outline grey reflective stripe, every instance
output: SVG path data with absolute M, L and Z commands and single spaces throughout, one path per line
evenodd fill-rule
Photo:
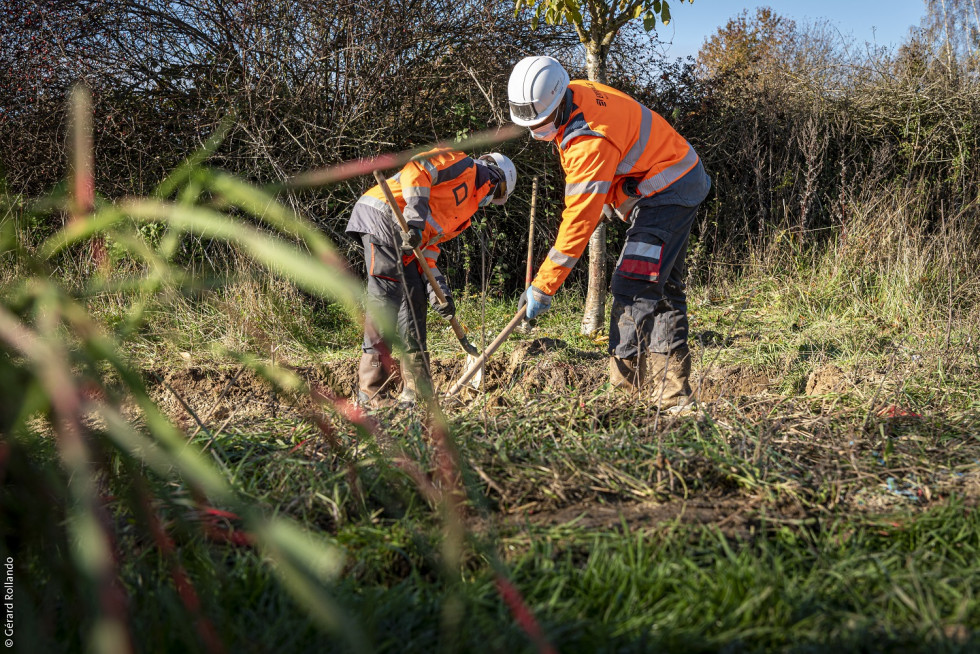
M 681 177 L 698 163 L 699 157 L 693 148 L 688 144 L 688 151 L 680 161 L 668 167 L 659 173 L 640 182 L 638 186 L 638 191 L 644 196 L 648 196 L 653 194 L 662 190 Z
M 383 212 L 389 210 L 389 206 L 386 201 L 371 196 L 365 195 L 359 198 L 356 204 L 362 204 Z
M 628 222 L 630 213 L 640 198 L 628 197 L 615 209 L 615 214 L 622 220 Z
M 404 198 L 430 198 L 430 188 L 423 186 L 421 187 L 417 186 L 402 186 L 402 193 Z
M 623 251 L 623 256 L 642 257 L 652 259 L 659 259 L 660 257 L 662 246 L 648 243 L 638 242 L 628 242 Z
M 429 250 L 423 250 L 423 255 L 425 259 L 434 262 L 436 261 L 439 255 L 439 252 L 433 252 Z M 437 278 L 441 274 L 438 269 L 433 267 L 434 274 Z
M 616 175 L 627 175 L 632 171 L 640 157 L 645 150 L 648 144 L 652 125 L 652 112 L 643 105 L 639 105 L 641 110 L 641 121 L 639 134 L 637 139 L 618 166 L 616 170 Z
M 428 225 L 432 227 L 434 231 L 436 236 L 443 234 L 443 228 L 435 221 L 431 215 L 427 215 L 425 220 Z
M 565 150 L 569 142 L 573 139 L 582 136 L 594 136 L 602 138 L 605 138 L 605 135 L 599 132 L 586 128 L 578 129 L 570 131 L 566 131 L 559 146 L 561 150 Z
M 452 181 L 456 179 L 468 170 L 474 163 L 472 159 L 467 158 L 453 164 L 439 172 L 439 181 L 440 183 Z
M 574 195 L 608 193 L 611 187 L 611 182 L 607 181 L 602 181 L 590 180 L 592 181 L 566 184 L 565 191 L 565 197 Z
M 389 178 L 388 177 L 388 182 L 393 182 L 397 183 L 401 181 L 400 180 L 401 172 L 400 171 L 393 176 Z
M 431 179 L 431 184 L 434 185 L 439 182 L 439 170 L 427 159 L 421 161 L 421 164 L 430 175 Z
M 557 265 L 569 268 L 573 267 L 579 259 L 578 257 L 574 257 L 565 254 L 554 248 L 552 248 L 548 254 L 548 259 Z

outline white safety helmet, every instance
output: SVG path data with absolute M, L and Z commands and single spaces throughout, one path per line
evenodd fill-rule
M 494 152 L 480 156 L 479 159 L 497 170 L 501 179 L 494 194 L 493 204 L 503 205 L 513 192 L 517 181 L 517 173 L 516 168 L 511 159 L 502 154 Z
M 549 116 L 561 102 L 570 80 L 568 73 L 556 59 L 546 56 L 535 56 L 525 58 L 518 62 L 511 73 L 508 84 L 508 96 L 511 120 L 516 124 L 525 127 L 529 127 L 539 124 Z

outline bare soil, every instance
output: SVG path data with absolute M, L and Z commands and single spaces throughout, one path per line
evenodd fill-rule
M 728 446 L 750 463 L 749 472 L 723 469 L 706 455 L 670 451 L 638 488 L 631 488 L 632 480 L 616 479 L 612 468 L 565 475 L 557 465 L 548 481 L 507 467 L 492 469 L 494 463 L 474 461 L 494 510 L 494 522 L 507 527 L 577 525 L 592 528 L 616 528 L 624 524 L 637 529 L 669 524 L 711 524 L 730 535 L 748 536 L 762 523 L 805 524 L 838 510 L 874 514 L 918 510 L 956 494 L 971 504 L 980 503 L 980 441 L 962 436 L 978 418 L 932 419 L 901 410 L 875 416 L 869 428 L 864 410 L 847 415 L 809 398 L 842 392 L 857 383 L 836 365 L 818 365 L 807 376 L 804 396 L 784 397 L 773 391 L 778 382 L 766 371 L 737 366 L 695 371 L 692 383 L 703 403 L 725 399 L 726 412 L 716 412 L 711 420 L 733 424 Z M 153 399 L 182 427 L 190 430 L 203 423 L 213 429 L 257 417 L 308 416 L 319 408 L 308 393 L 287 393 L 251 370 L 187 368 L 145 371 Z M 540 338 L 517 343 L 511 352 L 488 361 L 481 390 L 481 410 L 507 418 L 530 397 L 580 395 L 591 398 L 608 381 L 605 355 L 578 350 L 559 340 Z M 307 382 L 341 398 L 354 395 L 356 358 L 327 367 L 294 369 Z M 434 358 L 430 366 L 438 389 L 446 390 L 465 371 L 463 357 Z M 648 439 L 653 446 L 667 421 L 633 407 L 638 437 Z M 593 409 L 590 418 L 599 432 L 629 406 L 611 395 L 609 402 Z M 752 487 L 739 478 L 757 473 L 770 480 Z M 461 406 L 448 403 L 443 406 L 450 415 Z M 889 465 L 881 458 L 891 449 Z M 778 491 L 766 485 L 777 479 Z

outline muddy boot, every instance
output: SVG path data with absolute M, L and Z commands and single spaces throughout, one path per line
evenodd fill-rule
M 685 348 L 673 351 L 670 355 L 655 353 L 648 354 L 644 357 L 647 370 L 644 371 L 644 391 L 654 401 L 659 403 L 661 408 L 672 413 L 686 413 L 694 410 L 696 406 L 689 380 L 691 371 L 691 359 L 689 349 Z
M 610 355 L 609 362 L 609 380 L 612 388 L 628 395 L 636 395 L 640 379 L 639 370 L 636 358 L 621 358 Z
M 425 355 L 421 353 L 414 353 L 406 356 L 402 369 L 403 384 L 402 391 L 398 398 L 398 407 L 402 409 L 409 409 L 415 406 L 422 395 L 421 385 L 426 385 L 426 390 L 431 391 L 431 384 L 429 380 L 426 366 Z
M 389 373 L 384 369 L 380 354 L 363 353 L 359 363 L 358 372 L 358 380 L 357 401 L 360 405 L 371 408 L 379 408 L 385 396 L 397 387 L 398 375 L 396 369 Z

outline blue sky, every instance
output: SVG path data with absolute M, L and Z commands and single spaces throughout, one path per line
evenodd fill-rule
M 694 0 L 693 4 L 671 0 L 670 6 L 673 19 L 668 26 L 657 25 L 658 33 L 662 41 L 673 41 L 666 49 L 668 58 L 695 56 L 704 40 L 713 34 L 731 18 L 747 8 L 751 17 L 759 6 L 769 6 L 779 14 L 792 19 L 801 25 L 825 18 L 844 36 L 852 38 L 858 45 L 868 42 L 883 46 L 896 46 L 903 42 L 910 27 L 918 25 L 925 11 L 924 0 L 773 0 L 769 2 L 734 2 L 722 0 Z

